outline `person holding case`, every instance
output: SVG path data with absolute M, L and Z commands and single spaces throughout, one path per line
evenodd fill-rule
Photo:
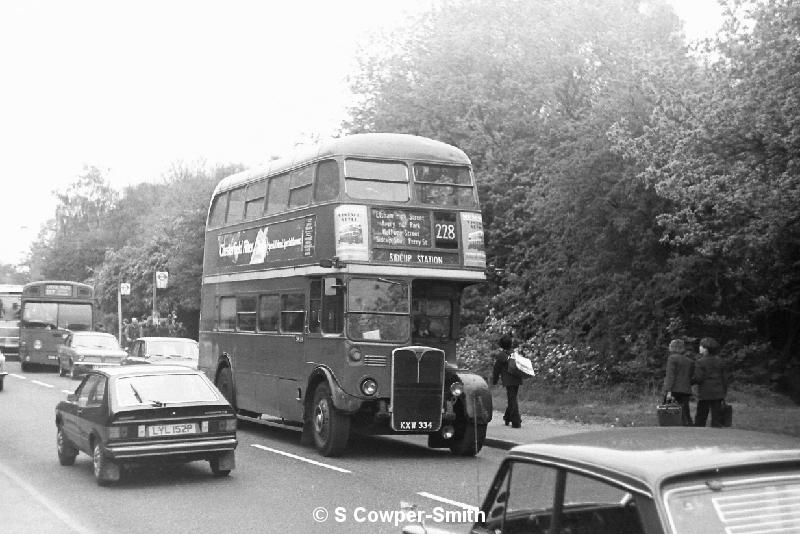
M 692 421 L 690 410 L 690 405 L 692 378 L 694 370 L 694 362 L 686 355 L 684 341 L 680 339 L 673 339 L 669 345 L 669 351 L 664 382 L 664 396 L 665 402 L 676 402 L 682 407 L 682 426 L 692 426 Z
M 510 335 L 506 334 L 499 339 L 498 344 L 500 349 L 495 356 L 493 368 L 492 383 L 494 385 L 498 384 L 498 379 L 502 379 L 502 385 L 506 388 L 507 396 L 507 406 L 503 418 L 506 426 L 510 424 L 514 428 L 521 428 L 521 417 L 517 398 L 519 389 L 522 382 L 522 378 L 509 372 L 508 365 L 509 360 L 513 343 Z

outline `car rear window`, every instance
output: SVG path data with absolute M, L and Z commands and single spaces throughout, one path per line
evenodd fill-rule
M 800 532 L 800 475 L 788 475 L 763 477 L 735 478 L 711 478 L 695 485 L 676 488 L 665 492 L 665 498 L 669 520 L 675 533 L 728 533 L 743 534 Z
M 176 357 L 198 359 L 198 346 L 192 342 L 183 342 L 182 341 L 149 341 L 147 344 L 147 352 L 149 356 Z
M 115 387 L 115 396 L 117 405 L 122 406 L 151 405 L 161 403 L 168 403 L 214 402 L 220 400 L 214 388 L 199 375 L 175 373 L 176 374 L 157 374 L 118 378 Z

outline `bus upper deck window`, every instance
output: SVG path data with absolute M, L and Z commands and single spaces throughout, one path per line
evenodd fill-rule
M 227 192 L 216 196 L 213 200 L 210 210 L 208 222 L 208 227 L 217 227 L 223 225 L 227 208 L 228 195 Z
M 314 174 L 314 166 L 308 166 L 291 172 L 290 176 L 289 195 L 289 206 L 292 207 L 304 206 L 309 204 L 311 199 L 311 186 Z
M 226 221 L 228 225 L 242 221 L 244 216 L 245 194 L 245 187 L 241 187 L 231 191 L 229 195 L 228 211 Z
M 247 189 L 245 207 L 245 219 L 249 220 L 260 217 L 263 213 L 264 201 L 266 186 L 266 181 L 263 180 L 258 182 L 248 185 Z
M 288 205 L 289 193 L 289 174 L 287 173 L 273 177 L 269 181 L 269 185 L 267 203 L 267 214 L 271 214 L 280 212 L 286 210 Z
M 353 198 L 372 200 L 409 201 L 408 181 L 409 182 L 407 166 L 402 162 L 368 161 L 349 158 L 345 160 L 345 183 L 347 195 Z
M 333 160 L 320 162 L 317 168 L 317 172 L 314 196 L 315 200 L 319 202 L 332 200 L 338 197 L 339 191 L 339 172 L 338 163 Z
M 464 167 L 416 163 L 414 167 L 415 194 L 419 201 L 426 204 L 450 206 L 474 207 L 476 203 L 472 178 L 468 167 Z

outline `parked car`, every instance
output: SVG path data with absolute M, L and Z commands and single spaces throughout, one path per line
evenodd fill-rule
M 11 321 L 7 320 L 0 320 L 0 349 L 4 354 L 9 355 L 13 354 L 18 356 L 19 352 L 19 321 L 15 320 Z
M 197 341 L 189 338 L 163 337 L 143 337 L 135 340 L 128 349 L 128 355 L 121 364 L 170 364 L 185 365 L 194 369 L 198 369 L 199 350 Z
M 0 391 L 2 391 L 4 386 L 4 380 L 7 375 L 6 366 L 6 361 L 3 352 L 0 352 Z
M 72 466 L 80 450 L 92 457 L 94 475 L 99 486 L 119 481 L 121 466 L 162 462 L 186 462 L 200 460 L 208 461 L 214 476 L 226 476 L 235 467 L 236 421 L 234 410 L 215 386 L 202 372 L 182 366 L 131 365 L 90 370 L 73 394 L 56 406 L 57 452 L 61 465 Z
M 113 366 L 119 366 L 127 354 L 120 346 L 117 340 L 112 334 L 93 331 L 76 331 L 69 334 L 64 344 L 58 347 L 59 374 L 63 376 L 68 375 L 75 378 L 91 369 Z
M 561 436 L 513 448 L 502 462 L 480 509 L 474 511 L 471 534 L 531 533 L 654 534 L 782 533 L 800 532 L 800 442 L 797 438 L 739 430 L 673 427 L 614 429 Z M 428 525 L 408 524 L 403 533 L 444 532 L 445 524 L 433 524 L 428 520 Z

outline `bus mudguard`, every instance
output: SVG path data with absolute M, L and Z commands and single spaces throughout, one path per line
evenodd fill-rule
M 345 392 L 341 387 L 328 367 L 318 366 L 311 375 L 305 397 L 309 399 L 313 396 L 316 385 L 321 381 L 327 381 L 330 388 L 332 400 L 336 408 L 342 412 L 351 413 L 357 412 L 362 407 L 363 399 L 356 397 Z
M 464 370 L 454 372 L 464 387 L 464 392 L 462 395 L 463 404 L 465 408 L 467 418 L 471 421 L 476 419 L 478 424 L 487 424 L 492 418 L 493 409 L 491 392 L 489 386 L 483 378 L 476 374 Z

